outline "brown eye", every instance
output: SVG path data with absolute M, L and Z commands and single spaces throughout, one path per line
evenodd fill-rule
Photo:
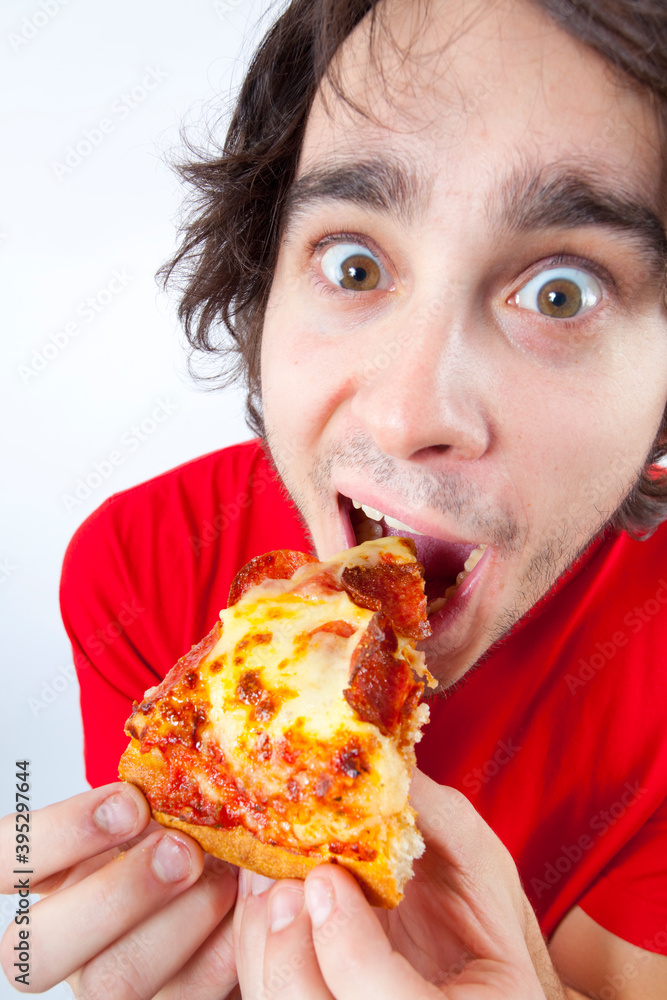
M 546 282 L 541 288 L 537 297 L 537 303 L 540 311 L 546 315 L 561 318 L 568 318 L 574 316 L 580 311 L 582 303 L 582 294 L 580 288 L 572 281 L 560 278 Z
M 345 259 L 341 265 L 342 277 L 340 282 L 342 286 L 349 289 L 364 290 L 370 290 L 376 288 L 380 281 L 381 276 L 379 267 L 371 257 L 355 254 Z
M 591 274 L 575 268 L 559 267 L 542 271 L 523 286 L 509 301 L 521 307 L 534 311 L 546 317 L 557 319 L 568 319 L 586 312 L 597 304 L 602 297 L 602 291 L 599 283 Z
M 377 259 L 363 246 L 347 243 L 341 243 L 330 246 L 323 255 L 321 261 L 322 270 L 327 278 L 334 284 L 345 289 L 359 291 L 372 291 L 381 285 L 384 274 L 382 267 Z

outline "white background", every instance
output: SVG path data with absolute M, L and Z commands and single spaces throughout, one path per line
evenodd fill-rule
M 174 249 L 177 215 L 183 191 L 165 161 L 179 147 L 179 126 L 188 123 L 195 138 L 205 135 L 201 123 L 223 119 L 216 132 L 223 135 L 231 95 L 266 21 L 257 27 L 268 0 L 116 0 L 108 4 L 87 0 L 4 0 L 0 14 L 0 89 L 3 117 L 0 209 L 1 339 L 0 394 L 2 451 L 0 513 L 0 613 L 2 658 L 0 816 L 14 808 L 14 760 L 31 760 L 32 804 L 36 808 L 85 789 L 77 689 L 69 644 L 58 614 L 58 581 L 64 549 L 76 528 L 106 497 L 198 455 L 250 437 L 243 418 L 243 398 L 235 389 L 212 393 L 196 389 L 185 373 L 184 353 L 171 301 L 157 289 L 153 274 Z M 64 500 L 115 450 L 123 461 L 83 500 Z M 0 896 L 0 927 L 13 918 L 15 899 Z M 174 411 L 159 424 L 150 425 L 150 415 L 161 399 Z M 130 428 L 145 421 L 149 430 L 139 442 Z M 0 997 L 18 996 L 2 977 Z M 71 995 L 63 984 L 49 992 L 56 997 Z M 94 319 L 84 300 L 94 299 Z M 62 334 L 74 322 L 75 336 Z

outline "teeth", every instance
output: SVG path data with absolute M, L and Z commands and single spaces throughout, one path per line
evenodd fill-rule
M 477 564 L 481 558 L 485 550 L 489 546 L 486 544 L 482 544 L 470 552 L 462 571 L 457 575 L 455 588 L 458 588 L 463 581 Z
M 378 522 L 384 518 L 385 522 L 388 526 L 414 534 L 421 535 L 423 534 L 405 523 L 382 512 L 370 506 L 364 504 L 353 499 L 352 503 L 354 508 L 362 510 L 369 519 Z
M 382 512 L 367 505 L 365 505 L 353 499 L 353 506 L 357 509 L 361 509 L 366 515 L 366 516 L 375 521 L 380 521 L 384 516 Z
M 423 535 L 424 533 L 420 532 L 401 521 L 388 515 L 384 515 L 385 522 L 388 526 L 392 526 L 399 530 L 407 531 L 407 532 L 418 535 Z
M 427 614 L 431 615 L 440 609 L 456 592 L 463 581 L 477 564 L 488 546 L 487 544 L 481 544 L 469 554 L 468 558 L 464 564 L 464 568 L 457 576 L 455 584 L 449 587 L 445 592 L 444 597 L 436 599 L 429 604 L 427 610 Z
M 477 564 L 481 558 L 486 548 L 488 547 L 487 544 L 482 544 L 472 551 L 464 564 L 464 570 L 469 573 Z

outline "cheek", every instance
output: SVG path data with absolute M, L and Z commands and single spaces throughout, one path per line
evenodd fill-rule
M 262 396 L 266 421 L 273 434 L 282 436 L 289 434 L 301 442 L 302 447 L 312 447 L 324 433 L 327 425 L 349 394 L 354 380 L 349 340 L 318 332 L 312 325 L 298 315 L 298 302 L 289 308 L 286 303 L 268 313 L 264 328 L 261 363 L 262 367 Z
M 261 378 L 263 407 L 267 424 L 274 433 L 280 428 L 284 428 L 291 415 L 295 415 L 302 397 L 298 387 L 303 376 L 299 366 L 299 358 L 288 351 L 287 337 L 282 337 L 278 317 L 273 317 L 264 324 L 261 358 Z
M 523 469 L 522 495 L 531 509 L 525 512 L 538 535 L 553 533 L 565 541 L 584 540 L 612 515 L 634 482 L 652 444 L 663 413 L 665 398 L 662 388 L 654 386 L 654 393 L 643 392 L 626 373 L 625 379 L 608 378 L 596 384 L 592 377 L 582 381 L 576 391 L 556 392 L 543 385 L 531 407 L 532 419 L 523 422 L 523 433 L 514 446 L 515 455 L 533 456 L 528 466 L 519 456 L 515 465 Z

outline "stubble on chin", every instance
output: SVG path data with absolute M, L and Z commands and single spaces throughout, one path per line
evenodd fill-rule
M 521 574 L 514 590 L 512 603 L 501 609 L 492 624 L 482 628 L 486 639 L 484 647 L 459 674 L 455 679 L 440 683 L 434 694 L 452 693 L 459 688 L 474 671 L 482 665 L 497 643 L 507 638 L 522 620 L 531 614 L 540 601 L 550 593 L 595 540 L 612 529 L 612 522 L 633 486 L 628 486 L 614 508 L 603 512 L 596 508 L 596 517 L 584 538 L 574 532 L 575 524 L 561 522 L 555 526 L 551 535 L 545 539 L 538 551 L 531 557 Z M 437 659 L 446 662 L 448 652 L 434 650 L 431 654 L 431 670 L 435 677 L 439 672 L 436 665 Z
M 583 540 L 579 534 L 575 536 L 571 526 L 561 524 L 555 532 L 543 542 L 539 550 L 529 561 L 522 573 L 515 588 L 513 603 L 501 611 L 493 625 L 486 629 L 489 647 L 507 637 L 524 617 L 528 616 L 541 600 L 551 592 L 596 539 L 611 529 L 611 523 L 623 500 L 619 506 L 602 514 L 598 509 L 596 518 Z

